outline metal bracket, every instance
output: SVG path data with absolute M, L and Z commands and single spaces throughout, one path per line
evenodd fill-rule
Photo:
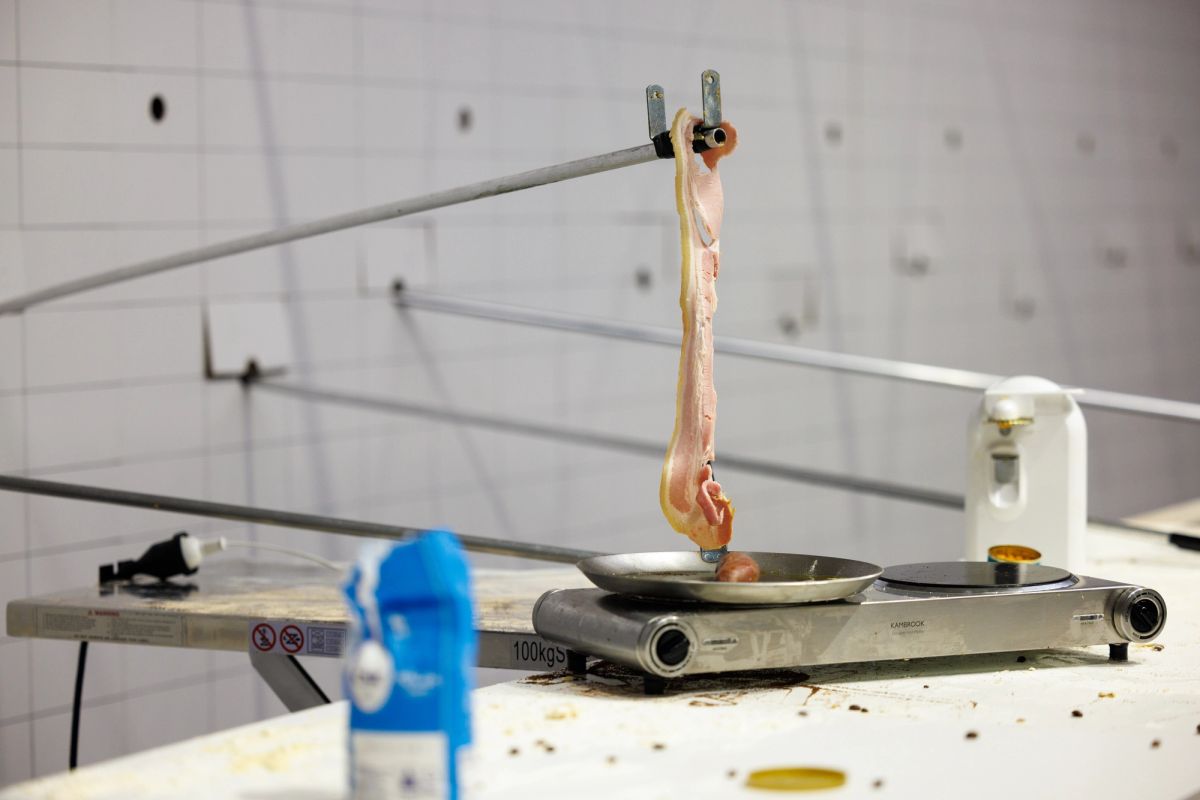
M 727 137 L 721 126 L 722 116 L 720 77 L 717 71 L 709 69 L 702 73 L 701 79 L 703 122 L 694 129 L 692 151 L 698 153 L 723 146 Z M 650 137 L 659 158 L 674 158 L 674 153 L 667 121 L 665 103 L 665 92 L 662 86 L 653 84 L 646 87 L 647 118 Z
M 711 69 L 707 69 L 702 74 L 703 129 L 713 129 L 719 127 L 722 121 L 722 111 L 719 73 Z
M 329 699 L 295 657 L 290 655 L 252 651 L 248 655 L 254 668 L 291 713 L 329 703 Z
M 646 87 L 646 96 L 649 137 L 655 146 L 656 153 L 659 158 L 673 158 L 673 150 L 670 140 L 665 108 L 665 93 L 663 87 L 655 83 Z

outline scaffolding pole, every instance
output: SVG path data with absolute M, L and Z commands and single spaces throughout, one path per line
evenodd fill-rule
M 649 162 L 659 159 L 654 143 L 554 165 L 404 200 L 371 207 L 229 240 L 108 270 L 34 291 L 0 302 L 0 315 L 19 313 L 42 303 L 146 276 L 268 247 L 454 205 Z
M 0 475 L 0 490 L 101 503 L 160 511 L 351 536 L 407 541 L 424 533 L 426 529 L 217 502 L 52 481 L 9 475 Z M 519 542 L 462 534 L 455 534 L 467 551 L 555 562 L 572 563 L 599 553 L 558 546 Z
M 387 413 L 418 417 L 443 422 L 612 450 L 659 459 L 664 457 L 666 445 L 612 434 L 595 432 L 525 420 L 517 420 L 484 413 L 462 411 L 397 400 L 353 394 L 333 389 L 273 380 L 255 379 L 249 384 L 258 389 L 300 398 Z M 846 490 L 952 509 L 963 509 L 962 495 L 878 480 L 834 473 L 722 452 L 713 463 L 715 469 L 753 474 L 830 488 Z
M 405 401 L 359 395 L 332 389 L 258 378 L 248 381 L 249 386 L 303 399 L 331 403 L 383 413 L 412 416 L 443 422 L 602 448 L 662 459 L 664 451 L 662 445 L 616 435 L 586 431 L 525 420 L 516 420 L 487 414 L 435 407 Z M 876 496 L 957 511 L 964 510 L 965 496 L 956 493 L 836 473 L 723 453 L 713 462 L 716 468 Z M 1127 532 L 1163 536 L 1172 544 L 1187 549 L 1200 550 L 1200 536 L 1136 525 L 1122 521 L 1093 516 L 1088 519 L 1090 524 Z
M 723 336 L 714 338 L 715 352 L 761 360 L 977 392 L 982 392 L 1005 376 L 951 368 Z M 400 287 L 393 295 L 398 306 L 426 311 L 673 347 L 679 348 L 681 340 L 680 331 L 647 325 L 455 297 Z M 1200 404 L 1103 390 L 1084 389 L 1075 399 L 1080 405 L 1114 412 L 1195 423 L 1200 423 Z

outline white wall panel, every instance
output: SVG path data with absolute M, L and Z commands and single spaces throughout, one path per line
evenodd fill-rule
M 740 126 L 741 150 L 722 166 L 727 200 L 718 333 L 1001 373 L 1034 372 L 1078 384 L 1200 401 L 1194 342 L 1200 341 L 1200 109 L 1200 11 L 1184 2 L 1020 2 L 984 7 L 961 0 L 909 0 L 849 7 L 836 2 L 670 3 L 277 2 L 247 5 L 223 0 L 0 0 L 0 298 L 211 241 L 635 144 L 645 137 L 643 86 L 663 83 L 670 108 L 696 103 L 700 70 L 721 70 L 726 116 Z M 0 320 L 0 469 L 58 479 L 600 549 L 629 550 L 683 545 L 660 521 L 657 458 L 287 397 L 202 379 L 202 316 L 205 303 L 283 302 L 295 361 L 287 379 L 412 403 L 617 434 L 666 446 L 678 358 L 672 350 L 394 308 L 390 284 L 668 327 L 677 325 L 678 248 L 670 165 L 658 162 L 140 279 Z M 729 358 L 717 362 L 720 452 L 960 492 L 970 394 Z M 96 646 L 88 673 L 82 745 L 84 762 L 282 712 L 240 656 Z M 0 496 L 0 600 L 88 583 L 102 560 L 128 557 L 176 530 L 292 544 L 340 559 L 354 552 L 356 540 L 5 493 Z M 830 552 L 886 563 L 958 555 L 961 519 L 943 510 L 720 469 L 717 473 L 736 503 L 744 546 Z M 1090 411 L 1092 508 L 1112 516 L 1191 497 L 1200 471 L 1200 433 L 1184 426 Z M 64 768 L 74 646 L 0 639 L 0 784 Z M 928 270 L 911 269 L 902 256 L 930 252 Z M 335 694 L 336 663 L 314 667 Z M 160 122 L 149 115 L 154 95 L 166 102 Z
M 35 3 L 16 2 L 17 36 L 19 52 L 22 60 L 100 64 L 111 63 L 111 41 L 108 36 L 96 35 L 100 31 L 108 31 L 111 21 L 111 7 L 83 0 L 49 0 Z

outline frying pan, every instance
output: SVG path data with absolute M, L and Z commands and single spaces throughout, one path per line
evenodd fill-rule
M 854 595 L 871 585 L 882 572 L 882 568 L 870 563 L 833 557 L 782 553 L 748 552 L 760 567 L 760 581 L 752 583 L 717 582 L 715 578 L 715 565 L 704 561 L 697 551 L 676 551 L 621 554 L 590 557 L 579 562 L 578 567 L 596 586 L 615 593 L 657 599 L 685 600 L 725 604 L 763 605 L 768 604 L 797 604 L 835 600 Z

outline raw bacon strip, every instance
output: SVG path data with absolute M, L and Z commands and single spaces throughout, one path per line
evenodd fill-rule
M 716 162 L 734 150 L 738 139 L 734 127 L 722 122 L 727 138 L 726 145 L 700 154 L 708 170 L 700 169 L 692 150 L 693 130 L 700 121 L 681 108 L 674 118 L 670 134 L 675 155 L 677 208 L 680 219 L 682 256 L 680 305 L 682 310 L 683 336 L 679 370 L 675 426 L 666 456 L 660 487 L 660 505 L 671 527 L 684 534 L 703 549 L 716 549 L 730 542 L 734 509 L 719 484 L 712 479 L 716 398 L 713 382 L 712 318 L 717 306 L 715 283 L 719 267 L 719 235 L 723 212 L 723 193 Z

